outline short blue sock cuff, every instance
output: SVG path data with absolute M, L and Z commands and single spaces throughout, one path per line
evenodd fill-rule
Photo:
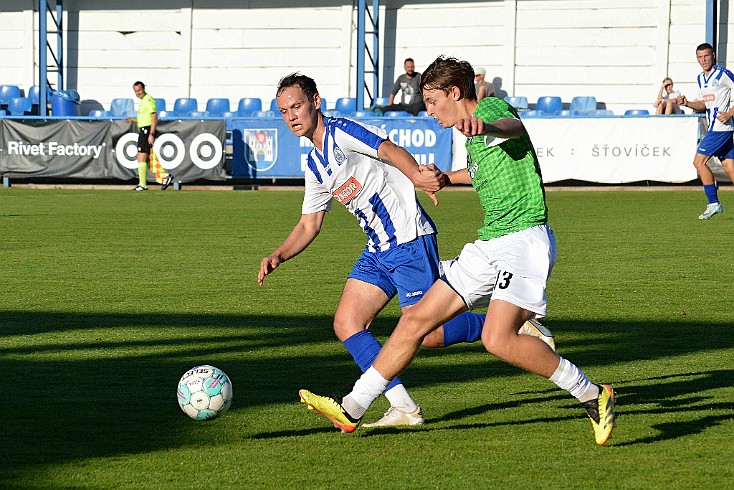
M 455 344 L 464 342 L 471 343 L 481 339 L 481 335 L 486 315 L 469 312 L 465 312 L 450 320 L 443 325 L 444 333 L 444 347 Z
M 382 347 L 380 343 L 367 328 L 353 335 L 344 341 L 343 344 L 352 356 L 362 372 L 365 372 L 374 362 Z M 396 376 L 388 386 L 385 391 L 386 391 L 403 382 Z
M 704 185 L 703 188 L 709 204 L 720 202 L 718 200 L 717 188 L 716 184 L 711 184 L 709 185 Z

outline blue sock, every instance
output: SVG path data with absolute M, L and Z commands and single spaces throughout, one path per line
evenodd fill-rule
M 344 341 L 343 344 L 354 359 L 359 368 L 364 372 L 372 365 L 382 347 L 380 343 L 367 328 L 353 335 Z M 396 385 L 402 384 L 402 381 L 396 376 L 387 387 L 385 391 L 388 391 Z
M 704 185 L 703 188 L 709 204 L 715 203 L 719 202 L 717 192 L 717 188 L 715 183 L 710 185 Z
M 463 342 L 471 343 L 481 339 L 481 335 L 486 315 L 468 312 L 464 312 L 450 320 L 443 325 L 444 333 L 444 347 Z

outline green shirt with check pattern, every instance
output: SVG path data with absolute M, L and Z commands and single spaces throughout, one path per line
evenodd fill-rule
M 484 223 L 478 230 L 479 240 L 487 240 L 547 223 L 548 216 L 542 179 L 539 163 L 529 136 L 526 132 L 519 138 L 508 139 L 498 144 L 493 136 L 476 136 L 468 139 L 465 145 L 467 150 L 467 169 L 473 185 L 479 196 L 480 203 L 485 212 Z M 486 97 L 480 101 L 473 115 L 490 124 L 503 118 L 518 118 L 516 110 L 504 101 L 495 97 Z

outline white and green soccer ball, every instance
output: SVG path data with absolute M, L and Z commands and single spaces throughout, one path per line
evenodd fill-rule
M 228 377 L 222 370 L 210 365 L 201 365 L 190 369 L 182 376 L 178 384 L 177 396 L 179 405 L 183 411 L 191 418 L 197 420 L 212 420 L 226 412 L 231 404 L 233 393 L 232 383 Z

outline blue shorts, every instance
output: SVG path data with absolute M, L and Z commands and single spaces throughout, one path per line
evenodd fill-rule
M 412 305 L 418 302 L 439 277 L 438 268 L 439 261 L 436 235 L 425 235 L 382 252 L 370 252 L 365 250 L 357 261 L 348 277 L 374 285 L 382 289 L 391 300 L 397 293 L 401 307 Z
M 700 143 L 698 148 L 697 153 L 707 156 L 715 156 L 721 160 L 734 159 L 734 146 L 733 133 L 729 131 L 708 131 Z

